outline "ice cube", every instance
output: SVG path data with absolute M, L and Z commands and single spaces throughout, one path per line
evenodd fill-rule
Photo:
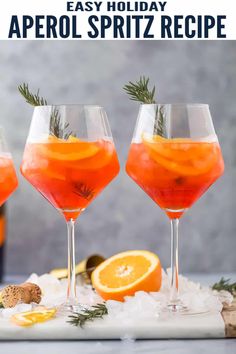
M 106 306 L 108 310 L 108 314 L 112 317 L 118 316 L 116 315 L 122 313 L 123 309 L 123 305 L 125 305 L 121 302 L 113 300 L 109 300 L 106 302 Z
M 229 305 L 232 303 L 233 299 L 234 299 L 232 294 L 230 292 L 223 290 L 222 290 L 218 292 L 216 291 L 214 291 L 214 295 L 218 297 L 219 301 L 224 304 Z
M 102 303 L 104 300 L 95 292 L 91 286 L 86 285 L 84 286 L 79 286 L 75 289 L 77 289 L 77 296 L 79 300 L 80 303 L 90 305 L 94 305 L 98 303 Z
M 3 309 L 1 313 L 4 318 L 9 318 L 13 315 L 18 313 L 30 311 L 32 310 L 32 305 L 30 304 L 19 304 L 12 308 L 9 308 Z

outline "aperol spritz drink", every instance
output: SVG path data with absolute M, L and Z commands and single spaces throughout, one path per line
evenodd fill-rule
M 40 143 L 27 143 L 21 168 L 21 172 L 30 183 L 57 209 L 62 212 L 67 220 L 76 219 L 79 215 L 106 185 L 116 176 L 118 169 L 118 164 L 117 157 L 114 145 L 112 141 L 100 140 L 92 142 L 84 141 L 71 136 L 66 140 L 60 139 L 49 135 L 48 139 Z
M 126 166 L 127 174 L 166 212 L 171 222 L 171 274 L 169 311 L 189 311 L 179 300 L 178 295 L 178 230 L 179 220 L 186 209 L 190 208 L 213 183 L 223 174 L 224 164 L 221 151 L 212 121 L 208 105 L 202 104 L 167 104 L 163 105 L 147 104 L 140 107 L 139 114 Z
M 75 259 L 74 223 L 83 210 L 88 206 L 101 191 L 119 173 L 119 164 L 106 114 L 102 107 L 91 105 L 60 105 L 58 106 L 40 106 L 35 108 L 21 166 L 21 171 L 23 175 L 64 217 L 67 223 L 68 237 L 68 283 L 67 300 L 63 308 L 70 311 L 81 309 L 76 296 Z
M 0 128 L 0 206 L 3 204 L 14 191 L 17 187 L 18 185 L 18 181 L 14 166 L 13 161 L 11 154 L 8 149 L 7 146 L 4 136 L 3 130 L 4 129 Z
M 131 146 L 127 166 L 127 172 L 134 180 L 167 214 L 171 218 L 180 218 L 184 211 L 190 207 L 214 182 L 223 172 L 224 165 L 220 148 L 219 143 L 215 140 L 207 142 L 196 141 L 186 138 L 178 138 L 168 139 L 155 135 L 151 136 L 144 134 L 140 143 L 132 143 Z
M 17 187 L 18 186 L 18 182 L 12 158 L 10 154 L 8 153 L 0 153 L 0 206 L 3 204 L 14 191 Z

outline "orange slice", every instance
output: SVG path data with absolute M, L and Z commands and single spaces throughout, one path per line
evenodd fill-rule
M 108 300 L 124 301 L 124 296 L 132 296 L 138 291 L 143 291 L 150 292 L 159 290 L 161 286 L 161 264 L 159 258 L 155 254 L 148 251 L 140 250 L 136 250 L 132 251 L 128 251 L 117 254 L 106 260 L 97 267 L 92 274 L 92 283 L 97 292 L 100 294 L 103 299 Z
M 50 135 L 45 137 L 45 143 L 60 143 L 81 142 L 82 140 L 72 135 L 69 136 L 67 140 L 63 139 L 64 138 L 59 138 L 53 135 Z
M 196 142 L 190 139 L 182 139 L 178 138 L 174 139 L 168 139 L 158 136 L 149 136 L 145 134 L 143 136 L 143 143 L 151 158 L 166 169 L 180 175 L 187 176 L 195 176 L 206 173 L 211 169 L 216 162 L 217 154 L 215 154 L 215 143 L 200 142 Z
M 77 164 L 76 162 L 74 165 L 74 169 L 93 171 L 94 170 L 99 169 L 107 165 L 111 162 L 112 158 L 115 158 L 115 153 L 114 155 L 115 150 L 114 145 L 110 142 L 102 141 L 100 141 L 95 144 L 98 149 L 97 153 L 90 157 L 85 159 L 80 159 Z
M 14 314 L 11 318 L 12 322 L 20 326 L 26 326 L 24 327 L 35 325 L 33 324 L 44 322 L 52 318 L 56 314 L 56 310 L 55 308 L 49 309 L 44 308 L 40 309 L 38 307 L 38 309 L 31 311 Z
M 189 160 L 190 156 L 202 154 L 202 149 L 199 149 L 199 143 L 195 142 L 190 139 L 182 139 L 178 138 L 172 139 L 168 139 L 161 137 L 157 135 L 151 136 L 144 134 L 143 137 L 143 142 L 146 148 L 152 152 L 160 155 L 165 158 L 169 159 L 173 159 L 178 162 L 184 162 Z
M 90 158 L 97 154 L 100 150 L 96 143 L 86 142 L 58 142 L 54 143 L 46 143 L 40 144 L 40 152 L 44 157 L 48 159 L 61 160 L 72 161 L 85 159 Z
M 72 142 L 76 143 L 74 142 L 81 142 L 81 139 L 78 138 L 72 135 L 70 135 L 67 141 L 67 142 L 71 143 Z

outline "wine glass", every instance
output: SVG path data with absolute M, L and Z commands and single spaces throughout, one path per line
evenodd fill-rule
M 4 136 L 3 130 L 4 129 L 0 128 L 0 206 L 4 204 L 4 203 L 17 187 L 18 185 L 18 181 L 13 162 L 11 154 L 8 149 L 6 143 Z
M 66 219 L 68 234 L 68 281 L 67 300 L 64 307 L 70 310 L 74 310 L 76 306 L 80 306 L 76 296 L 75 252 L 74 239 L 74 223 L 77 218 L 102 190 L 119 172 L 119 164 L 108 121 L 105 111 L 102 107 L 93 105 L 60 105 L 56 106 L 37 106 L 34 111 L 21 166 L 21 173 Z
M 179 220 L 185 211 L 192 206 L 211 185 L 223 174 L 224 164 L 220 148 L 213 124 L 208 104 L 142 104 L 140 108 L 126 166 L 127 173 L 165 212 L 171 221 L 171 273 L 170 296 L 168 307 L 170 311 L 188 312 L 187 308 L 180 301 L 178 295 L 178 230 Z

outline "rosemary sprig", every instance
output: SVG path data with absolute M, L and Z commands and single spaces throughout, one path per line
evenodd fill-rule
M 148 86 L 149 84 L 149 78 L 144 77 L 146 76 L 141 76 L 139 80 L 140 81 L 138 81 L 134 83 L 130 81 L 123 88 L 128 95 L 131 100 L 146 104 L 155 104 L 156 102 L 155 97 L 154 99 L 156 88 L 155 90 L 155 86 L 151 89 L 150 90 Z M 164 137 L 165 133 L 164 124 L 164 119 L 165 119 L 163 110 L 163 106 L 159 107 L 157 104 L 155 115 L 155 119 L 153 133 L 155 135 L 159 135 Z
M 1 301 L 0 304 L 0 309 L 5 307 L 3 305 Z
M 30 92 L 28 84 L 24 83 L 23 84 L 18 86 L 18 89 L 22 96 L 25 98 L 26 102 L 33 106 L 40 106 L 47 105 L 47 101 L 42 97 L 39 96 L 39 88 L 36 94 Z
M 73 315 L 67 316 L 70 318 L 67 322 L 75 326 L 79 327 L 83 327 L 88 321 L 92 321 L 99 318 L 103 318 L 103 316 L 108 314 L 108 312 L 107 308 L 105 304 L 98 304 L 91 307 L 93 308 L 90 309 L 85 309 L 81 312 L 74 312 Z
M 154 125 L 154 129 L 153 133 L 154 135 L 158 135 L 164 137 L 165 135 L 164 120 L 165 118 L 163 110 L 164 107 L 162 106 L 159 107 L 159 109 L 157 105 L 156 112 L 156 117 Z
M 75 137 L 75 134 L 71 132 L 65 132 L 69 125 L 69 123 L 67 122 L 63 124 L 61 121 L 61 117 L 59 111 L 55 108 L 54 108 L 51 114 L 50 120 L 50 124 L 49 128 L 50 130 L 50 134 L 58 138 L 59 138 L 67 140 L 72 133 Z M 46 99 L 45 99 L 39 95 L 39 88 L 37 92 L 38 93 L 32 93 L 29 88 L 28 84 L 24 83 L 20 85 L 19 84 L 18 89 L 21 95 L 25 98 L 26 102 L 33 106 L 44 106 L 48 104 Z
M 67 133 L 65 132 L 68 127 L 69 127 L 69 123 L 68 122 L 64 123 L 64 126 L 61 122 L 61 117 L 58 110 L 55 108 L 54 108 L 51 114 L 50 121 L 50 133 L 56 137 L 67 140 L 71 135 L 75 136 L 77 134 L 75 134 L 70 131 Z
M 88 187 L 85 183 L 81 182 L 76 182 L 78 183 L 74 183 L 74 193 L 85 199 L 89 201 L 93 198 L 94 194 L 94 190 L 93 189 Z
M 149 82 L 149 78 L 144 77 L 146 76 L 141 76 L 139 80 L 140 81 L 138 81 L 134 83 L 130 81 L 123 88 L 129 96 L 131 100 L 136 101 L 143 103 L 150 104 L 154 104 L 156 103 L 154 98 L 155 92 L 155 86 L 150 90 L 148 87 Z
M 219 282 L 215 283 L 212 287 L 213 290 L 215 290 L 219 291 L 224 290 L 229 292 L 233 295 L 236 296 L 236 282 L 232 283 L 230 283 L 230 279 L 226 279 L 223 277 L 222 277 Z

